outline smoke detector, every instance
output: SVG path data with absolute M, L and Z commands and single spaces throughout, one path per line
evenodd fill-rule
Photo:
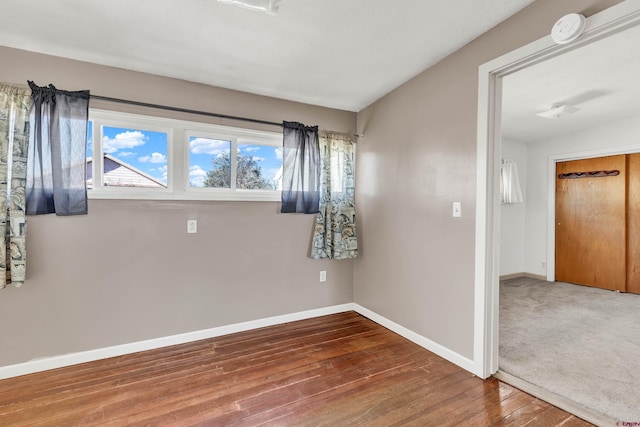
M 586 19 L 582 14 L 572 13 L 561 17 L 553 26 L 551 32 L 551 36 L 554 42 L 558 44 L 567 44 L 577 39 L 581 35 L 585 28 L 586 24 Z

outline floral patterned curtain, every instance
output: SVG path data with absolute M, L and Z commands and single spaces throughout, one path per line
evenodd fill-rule
M 321 195 L 320 206 L 316 219 L 311 251 L 312 258 L 321 259 L 348 259 L 356 257 L 358 250 L 356 228 L 355 201 L 355 136 L 326 132 L 321 132 L 319 137 L 320 159 L 320 191 Z
M 29 115 L 31 100 L 31 93 L 27 86 L 14 85 L 0 82 L 0 236 L 5 236 L 0 241 L 0 289 L 6 287 L 9 282 L 18 288 L 25 281 L 26 261 L 26 243 L 25 196 L 27 151 L 29 136 Z

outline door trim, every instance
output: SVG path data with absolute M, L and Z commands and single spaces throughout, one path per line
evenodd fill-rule
M 475 267 L 474 326 L 474 373 L 484 379 L 498 371 L 498 342 L 499 236 L 499 178 L 501 131 L 501 113 L 502 77 L 535 64 L 578 48 L 592 42 L 640 23 L 640 0 L 627 0 L 588 18 L 584 32 L 578 40 L 567 45 L 557 45 L 547 36 L 479 66 L 478 102 L 477 157 Z

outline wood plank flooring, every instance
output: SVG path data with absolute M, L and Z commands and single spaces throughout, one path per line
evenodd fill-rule
M 348 312 L 239 333 L 191 343 L 122 356 L 0 381 L 0 426 L 333 426 L 487 426 L 496 425 L 519 426 L 590 426 L 586 422 L 495 379 L 482 380 L 392 332 L 353 312 Z

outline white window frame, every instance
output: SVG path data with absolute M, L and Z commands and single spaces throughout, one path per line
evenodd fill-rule
M 93 199 L 173 200 L 251 201 L 281 201 L 281 190 L 257 190 L 235 189 L 236 158 L 238 144 L 253 144 L 277 147 L 282 147 L 282 133 L 254 130 L 158 117 L 94 109 L 90 109 L 89 118 L 93 123 L 92 150 L 93 161 L 92 166 L 93 188 L 88 191 L 88 198 Z M 102 185 L 104 167 L 103 163 L 101 131 L 102 126 L 118 127 L 161 132 L 167 133 L 167 188 L 144 188 L 106 187 Z M 204 188 L 190 187 L 189 139 L 191 136 L 231 141 L 232 188 Z

